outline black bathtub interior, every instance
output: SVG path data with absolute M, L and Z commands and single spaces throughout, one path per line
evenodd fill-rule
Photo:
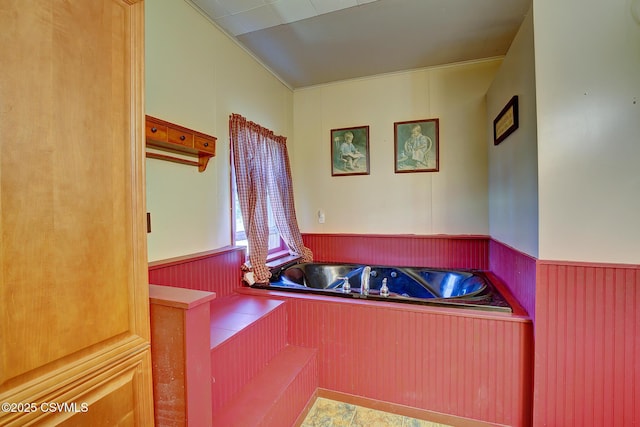
M 508 312 L 513 311 L 508 303 L 482 271 L 472 270 L 455 270 L 414 267 L 370 266 L 357 264 L 319 263 L 296 263 L 287 264 L 274 270 L 268 286 L 258 285 L 253 286 L 288 291 L 326 294 L 347 298 L 360 298 L 417 304 L 449 306 Z M 365 296 L 361 291 L 361 283 L 364 269 L 369 267 L 369 291 Z M 389 292 L 381 292 L 384 282 Z

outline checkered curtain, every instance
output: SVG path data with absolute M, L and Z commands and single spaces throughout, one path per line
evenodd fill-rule
M 253 272 L 255 281 L 259 283 L 266 283 L 271 275 L 266 263 L 268 252 L 269 229 L 267 207 L 267 196 L 268 194 L 277 229 L 292 255 L 301 256 L 304 262 L 312 261 L 312 252 L 304 246 L 295 213 L 291 175 L 285 137 L 276 135 L 271 131 L 237 114 L 231 114 L 230 119 L 230 134 L 233 163 L 240 207 L 248 240 L 249 260 L 247 268 Z

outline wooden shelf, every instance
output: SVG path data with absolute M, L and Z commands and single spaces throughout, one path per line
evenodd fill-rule
M 193 166 L 197 166 L 199 171 L 202 172 L 206 169 L 209 159 L 215 156 L 215 146 L 217 138 L 206 134 L 147 115 L 145 126 L 146 145 L 151 148 L 188 156 L 196 157 L 198 161 L 193 161 L 168 155 L 164 155 L 151 152 L 146 153 L 146 158 L 153 158 Z

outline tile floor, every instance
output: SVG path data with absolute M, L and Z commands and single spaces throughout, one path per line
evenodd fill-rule
M 420 420 L 400 415 L 380 411 L 324 398 L 318 397 L 314 403 L 307 416 L 300 427 L 452 427 L 447 425 L 428 421 Z

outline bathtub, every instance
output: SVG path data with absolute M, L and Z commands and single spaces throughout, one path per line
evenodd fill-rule
M 253 287 L 285 291 L 311 293 L 347 298 L 357 298 L 404 303 L 466 308 L 507 312 L 512 312 L 512 308 L 483 272 L 474 270 L 455 270 L 412 267 L 368 266 L 359 264 L 313 263 L 290 263 L 273 270 L 269 285 L 253 285 Z M 369 292 L 362 292 L 361 283 L 364 271 L 369 280 Z

